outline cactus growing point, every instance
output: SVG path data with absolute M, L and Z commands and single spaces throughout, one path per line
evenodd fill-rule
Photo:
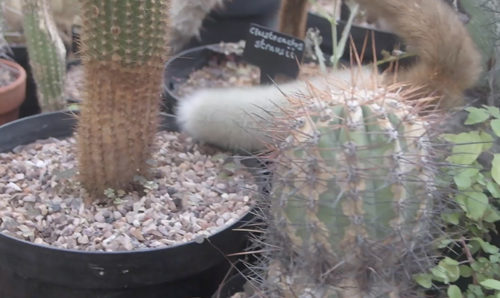
M 162 72 L 167 55 L 168 8 L 170 0 L 81 0 L 82 17 L 81 53 L 84 70 L 84 97 L 77 132 L 79 172 L 82 185 L 92 196 L 102 196 L 105 189 L 131 189 L 135 175 L 147 175 L 147 164 L 157 126 L 159 110 Z

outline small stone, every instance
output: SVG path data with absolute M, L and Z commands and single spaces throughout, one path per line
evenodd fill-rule
M 216 221 L 216 225 L 219 226 L 220 226 L 224 225 L 224 221 L 225 222 L 223 218 L 218 218 Z
M 114 211 L 113 214 L 113 218 L 114 216 L 115 220 L 121 219 L 123 217 L 121 213 L 118 211 Z
M 136 239 L 140 241 L 144 241 L 145 240 L 141 231 L 137 229 L 132 229 L 130 232 Z
M 42 238 L 37 237 L 36 239 L 35 237 L 34 243 L 37 244 L 42 245 L 46 245 L 46 244 Z
M 22 190 L 18 185 L 12 182 L 10 182 L 6 185 L 7 189 L 7 192 L 11 191 L 11 193 L 14 192 L 21 192 Z
M 49 203 L 49 210 L 52 212 L 57 212 L 61 211 L 61 205 L 57 203 Z
M 100 212 L 99 211 L 96 215 L 95 213 L 94 219 L 98 222 L 102 223 L 106 222 L 104 215 Z
M 20 173 L 13 176 L 15 177 L 11 180 L 15 182 L 18 181 L 23 180 L 25 177 L 26 176 L 22 173 Z
M 38 206 L 38 208 L 43 216 L 47 215 L 48 213 L 48 209 L 46 205 L 44 204 L 42 204 Z
M 28 194 L 30 195 L 25 196 L 23 199 L 24 202 L 36 202 L 36 197 L 34 195 Z
M 87 244 L 89 243 L 89 239 L 87 235 L 82 235 L 77 238 L 77 242 L 80 244 Z

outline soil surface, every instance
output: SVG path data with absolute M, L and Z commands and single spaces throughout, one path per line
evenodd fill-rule
M 187 137 L 179 133 L 162 132 L 157 135 L 156 145 L 158 149 L 151 158 L 152 178 L 137 177 L 137 182 L 144 186 L 141 192 L 127 192 L 108 189 L 101 199 L 86 207 L 87 196 L 78 183 L 74 150 L 76 145 L 73 137 L 61 140 L 52 138 L 16 148 L 11 153 L 0 153 L 0 232 L 16 238 L 44 245 L 49 245 L 61 248 L 91 251 L 117 251 L 164 247 L 193 240 L 198 241 L 218 230 L 233 223 L 249 211 L 257 194 L 257 187 L 253 182 L 253 177 L 247 172 L 242 170 L 229 155 L 222 153 L 209 154 Z

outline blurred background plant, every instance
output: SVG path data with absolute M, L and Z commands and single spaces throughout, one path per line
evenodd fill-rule
M 483 64 L 485 71 L 478 86 L 472 95 L 474 103 L 478 105 L 486 104 L 492 106 L 500 106 L 500 2 L 496 0 L 449 0 L 461 14 L 461 16 L 466 23 L 469 31 L 482 53 L 483 59 Z
M 51 9 L 50 4 L 48 0 L 24 0 L 22 8 L 23 16 L 23 25 L 24 35 L 29 57 L 30 64 L 37 87 L 38 101 L 41 108 L 42 112 L 56 111 L 66 108 L 66 100 L 63 95 L 66 70 L 66 50 L 61 35 L 64 36 L 64 32 L 57 29 Z

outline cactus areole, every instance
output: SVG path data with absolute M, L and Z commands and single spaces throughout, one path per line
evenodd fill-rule
M 280 241 L 285 253 L 279 256 L 285 268 L 279 269 L 295 281 L 293 286 L 280 286 L 285 293 L 305 293 L 311 289 L 312 282 L 315 294 L 324 293 L 325 288 L 320 289 L 318 285 L 327 285 L 339 290 L 340 297 L 373 297 L 366 293 L 377 293 L 383 296 L 393 292 L 406 277 L 397 272 L 403 265 L 405 256 L 414 253 L 414 249 L 425 244 L 432 206 L 432 176 L 428 160 L 428 143 L 426 135 L 426 122 L 402 102 L 405 97 L 387 90 L 358 90 L 354 88 L 333 94 L 316 90 L 312 98 L 297 100 L 283 119 L 278 119 L 273 128 L 280 127 L 289 132 L 279 136 L 275 145 L 278 149 L 277 166 L 274 177 L 271 209 L 275 234 L 269 236 Z M 386 282 L 390 283 L 388 287 L 381 286 Z
M 167 47 L 168 8 L 170 0 L 81 0 L 82 31 L 81 40 L 81 53 L 84 70 L 84 98 L 81 109 L 77 132 L 79 172 L 82 185 L 93 197 L 101 196 L 106 188 L 127 189 L 131 188 L 134 178 L 139 175 L 146 175 L 147 169 L 146 162 L 150 154 L 153 141 L 157 128 L 163 67 L 166 60 Z

